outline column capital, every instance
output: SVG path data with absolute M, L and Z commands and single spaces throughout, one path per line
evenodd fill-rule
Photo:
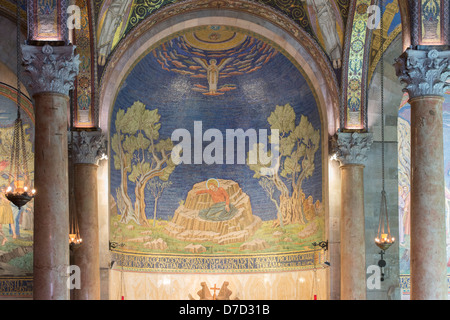
M 408 92 L 410 99 L 422 96 L 443 96 L 450 87 L 450 83 L 446 83 L 450 77 L 450 51 L 439 51 L 434 49 L 430 50 L 419 50 L 407 49 L 400 57 L 396 59 L 395 64 L 396 72 L 401 82 L 407 84 L 403 91 Z
M 332 151 L 335 155 L 335 159 L 339 161 L 343 165 L 348 165 L 352 164 L 359 165 L 363 165 L 366 161 L 368 157 L 367 154 L 373 142 L 373 136 L 371 133 L 345 132 L 339 132 L 334 136 L 332 138 Z
M 69 157 L 73 155 L 73 160 L 72 158 L 74 164 L 93 164 L 98 165 L 99 161 L 106 158 L 106 137 L 99 131 L 74 131 L 69 134 L 69 145 L 74 149 L 69 153 Z M 71 144 L 70 141 L 72 137 L 73 133 L 73 140 Z
M 31 77 L 27 84 L 32 95 L 45 92 L 53 92 L 68 95 L 70 90 L 74 88 L 74 81 L 79 71 L 79 63 L 80 65 L 79 55 L 74 55 L 75 46 L 54 46 L 46 45 L 42 46 L 22 45 L 23 63 L 25 67 L 25 72 Z

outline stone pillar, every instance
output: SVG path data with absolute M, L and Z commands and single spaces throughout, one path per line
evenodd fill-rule
M 41 47 L 25 45 L 22 48 L 25 69 L 29 77 L 28 87 L 34 99 L 35 115 L 35 150 L 34 183 L 36 191 L 34 202 L 33 293 L 33 298 L 39 300 L 69 300 L 69 292 L 67 284 L 69 259 L 69 244 L 68 237 L 69 229 L 68 184 L 67 112 L 69 105 L 69 91 L 73 86 L 73 82 L 77 74 L 79 62 L 78 56 L 74 57 L 74 46 L 54 47 L 47 45 Z
M 73 152 L 71 152 L 74 169 L 74 181 L 75 213 L 77 216 L 80 234 L 83 241 L 80 246 L 73 250 L 73 264 L 80 268 L 81 282 L 80 289 L 73 289 L 73 300 L 100 300 L 100 277 L 99 244 L 98 207 L 97 173 L 98 161 L 103 158 L 106 152 L 105 139 L 100 131 L 74 131 L 72 144 Z
M 445 91 L 450 87 L 446 82 L 450 75 L 449 63 L 450 57 L 450 51 L 439 52 L 435 50 L 428 51 L 408 49 L 396 62 L 396 70 L 400 80 L 408 85 L 405 89 L 409 94 L 411 109 L 411 233 L 411 256 L 410 260 L 411 276 L 411 300 L 446 300 L 448 288 L 446 277 L 447 270 L 446 261 L 445 199 L 444 163 L 443 154 L 443 104 Z
M 334 141 L 337 160 L 341 162 L 341 216 L 340 220 L 341 266 L 341 300 L 366 300 L 366 276 L 365 253 L 365 226 L 364 203 L 364 182 L 363 178 L 364 164 L 367 158 L 367 153 L 373 141 L 372 135 L 368 133 L 338 133 L 337 137 Z

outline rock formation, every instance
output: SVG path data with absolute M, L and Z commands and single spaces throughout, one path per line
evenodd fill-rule
M 255 239 L 251 241 L 244 243 L 240 246 L 240 250 L 244 250 L 257 251 L 266 249 L 270 247 L 270 246 L 265 240 L 259 239 Z
M 155 250 L 166 250 L 168 247 L 167 243 L 162 239 L 160 238 L 157 239 L 150 242 L 146 242 L 144 245 L 145 248 Z
M 192 253 L 202 253 L 207 251 L 205 247 L 199 244 L 195 245 L 191 243 L 183 249 L 185 250 Z
M 202 242 L 210 241 L 221 245 L 245 241 L 250 238 L 261 225 L 263 221 L 258 217 L 253 215 L 249 196 L 243 192 L 237 183 L 231 180 L 223 180 L 219 179 L 220 187 L 224 188 L 230 199 L 230 204 L 234 205 L 238 211 L 233 217 L 225 221 L 213 221 L 205 220 L 199 217 L 199 211 L 210 207 L 213 203 L 210 194 L 196 194 L 197 191 L 206 189 L 206 181 L 195 184 L 188 194 L 185 202 L 176 209 L 173 219 L 166 225 L 165 232 L 170 236 L 183 241 Z

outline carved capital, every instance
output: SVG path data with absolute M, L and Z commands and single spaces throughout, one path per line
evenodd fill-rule
M 70 133 L 69 134 L 69 140 L 71 139 L 73 134 L 73 140 L 69 148 L 71 150 L 68 155 L 73 156 L 73 164 L 93 164 L 98 165 L 99 161 L 106 158 L 106 139 L 104 135 L 99 131 L 75 131 Z
M 419 50 L 407 49 L 396 61 L 395 66 L 397 75 L 402 83 L 407 84 L 403 91 L 408 92 L 410 99 L 422 96 L 443 96 L 450 87 L 450 83 L 446 82 L 450 79 L 450 51 L 424 50 Z
M 373 135 L 370 133 L 359 133 L 356 132 L 352 133 L 337 133 L 332 139 L 332 150 L 335 154 L 335 159 L 340 161 L 341 165 L 356 164 L 364 164 L 368 158 L 367 155 L 373 142 Z
M 80 65 L 79 55 L 74 55 L 75 46 L 55 46 L 45 45 L 41 47 L 39 46 L 22 45 L 23 63 L 26 72 L 30 78 L 27 84 L 32 95 L 44 92 L 53 92 L 68 95 L 70 90 L 73 89 L 75 79 L 79 71 L 79 63 Z

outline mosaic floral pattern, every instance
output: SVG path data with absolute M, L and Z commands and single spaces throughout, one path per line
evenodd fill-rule
M 74 92 L 74 98 L 77 107 L 74 111 L 74 127 L 94 127 L 95 125 L 94 113 L 95 107 L 95 76 L 94 71 L 93 54 L 91 48 L 91 41 L 92 37 L 91 32 L 91 25 L 90 16 L 88 11 L 90 7 L 86 0 L 77 0 L 76 3 L 81 9 L 81 29 L 75 29 L 74 42 L 76 46 L 76 54 L 80 55 L 79 73 L 76 82 L 76 88 Z
M 365 53 L 367 33 L 368 8 L 371 3 L 371 0 L 359 0 L 356 5 L 352 31 L 350 38 L 351 45 L 349 50 L 348 59 L 347 82 L 350 84 L 347 89 L 345 100 L 346 105 L 345 112 L 345 129 L 364 129 L 364 91 L 366 87 L 364 83 L 365 79 L 364 71 Z

